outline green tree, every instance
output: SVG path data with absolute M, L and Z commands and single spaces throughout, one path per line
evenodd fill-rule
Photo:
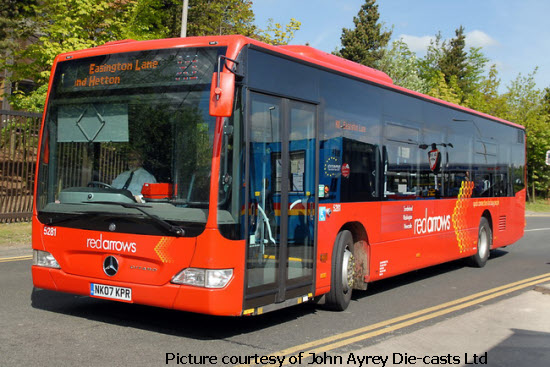
M 429 94 L 434 97 L 451 103 L 460 104 L 461 96 L 461 92 L 458 86 L 457 81 L 455 76 L 451 77 L 450 81 L 448 83 L 445 79 L 445 75 L 439 71 L 438 74 L 438 81 L 436 85 L 430 89 Z
M 122 34 L 127 18 L 126 14 L 130 3 L 125 0 L 42 0 L 40 4 L 37 13 L 36 21 L 38 40 L 28 45 L 13 56 L 20 62 L 14 63 L 13 69 L 14 75 L 22 79 L 32 79 L 38 84 L 43 84 L 47 82 L 53 61 L 57 54 L 78 49 L 93 47 L 118 38 Z
M 42 0 L 35 5 L 34 12 L 25 21 L 33 24 L 34 30 L 32 42 L 25 40 L 18 42 L 20 48 L 14 49 L 11 57 L 12 63 L 7 58 L 3 59 L 9 70 L 13 81 L 28 79 L 34 81 L 39 87 L 28 95 L 17 91 L 12 99 L 13 107 L 30 110 L 42 110 L 45 97 L 46 87 L 55 56 L 61 53 L 96 46 L 120 38 L 128 20 L 128 11 L 132 3 L 126 0 Z
M 485 73 L 486 75 L 486 66 L 490 60 L 483 54 L 481 46 L 480 48 L 471 47 L 467 53 L 467 60 L 465 73 L 459 84 L 459 86 L 464 94 L 463 102 L 473 93 L 480 88 L 481 83 L 486 80 Z
M 427 84 L 427 90 L 426 94 L 459 105 L 462 97 L 462 91 L 458 88 L 456 76 L 448 78 L 441 69 L 442 60 L 445 58 L 446 41 L 442 41 L 442 37 L 439 31 L 431 41 L 424 58 L 419 60 L 419 72 L 420 78 Z
M 286 44 L 293 38 L 294 34 L 300 27 L 300 22 L 292 18 L 288 24 L 274 23 L 271 18 L 266 30 L 259 29 L 254 23 L 255 18 L 252 8 L 252 0 L 190 0 L 189 4 L 187 24 L 187 36 L 200 36 L 238 34 L 258 39 L 271 44 Z M 127 34 L 129 38 L 140 39 L 154 39 L 179 37 L 181 28 L 181 18 L 183 2 L 179 0 L 137 0 L 132 10 L 131 21 Z
M 465 50 L 465 41 L 464 28 L 461 26 L 455 30 L 455 38 L 453 38 L 443 44 L 441 58 L 438 62 L 439 69 L 443 74 L 448 85 L 450 83 L 453 76 L 456 77 L 457 82 L 461 90 L 463 90 L 464 84 L 464 79 L 466 78 L 467 70 L 467 54 Z
M 384 56 L 385 48 L 388 44 L 392 34 L 392 30 L 382 30 L 382 25 L 379 21 L 380 15 L 378 11 L 378 6 L 375 0 L 366 0 L 357 15 L 353 20 L 355 28 L 351 29 L 344 28 L 342 31 L 341 40 L 342 48 L 336 54 L 349 60 L 371 67 L 375 67 L 377 62 Z
M 34 25 L 32 19 L 34 18 L 36 7 L 36 0 L 2 0 L 0 3 L 0 78 L 4 78 L 4 86 L 10 86 L 13 79 L 11 75 L 11 68 L 15 62 L 15 54 L 20 51 L 24 42 L 31 42 L 35 41 L 33 34 Z M 0 89 L 0 94 L 11 92 L 11 86 L 4 89 Z
M 419 70 L 419 61 L 415 54 L 411 51 L 403 40 L 397 40 L 392 43 L 392 47 L 386 51 L 381 59 L 376 62 L 375 68 L 384 72 L 390 76 L 395 84 L 421 93 L 427 93 L 429 89 L 428 83 L 420 77 Z
M 439 62 L 443 56 L 442 37 L 439 31 L 431 41 L 427 49 L 425 57 L 419 60 L 419 76 L 428 86 L 428 95 L 430 90 L 439 86 L 440 84 L 441 71 L 439 66 Z
M 507 118 L 507 98 L 499 93 L 500 84 L 500 80 L 498 77 L 498 72 L 495 65 L 492 65 L 490 69 L 487 77 L 482 77 L 479 83 L 479 87 L 468 96 L 465 102 L 466 105 L 471 108 L 500 118 Z
M 544 89 L 543 106 L 543 112 L 548 116 L 550 116 L 550 87 L 548 87 Z
M 261 33 L 257 38 L 267 43 L 274 45 L 283 45 L 287 44 L 294 38 L 294 34 L 300 29 L 301 22 L 296 20 L 295 18 L 291 18 L 289 23 L 285 25 L 281 25 L 280 23 L 275 23 L 271 17 L 268 21 L 268 25 L 266 30 L 261 32 Z
M 32 22 L 27 20 L 34 17 L 35 13 L 37 0 L 3 0 L 0 4 L 0 54 L 5 54 L 10 50 L 17 48 L 19 40 L 25 39 L 31 35 L 32 35 Z
M 247 36 L 255 36 L 257 29 L 254 23 L 254 14 L 252 10 L 252 1 L 246 0 L 206 0 L 196 1 L 190 1 L 189 17 L 188 20 L 188 36 L 216 35 L 233 34 L 241 34 Z
M 9 55 L 0 48 L 0 67 L 8 68 L 13 81 L 28 79 L 33 80 L 39 88 L 29 95 L 19 93 L 11 100 L 15 108 L 35 110 L 42 110 L 45 97 L 46 87 L 55 55 L 62 53 L 97 46 L 111 41 L 129 38 L 138 40 L 176 37 L 180 37 L 182 1 L 178 0 L 27 0 L 18 1 L 8 0 L 0 6 L 0 24 L 11 24 L 16 21 L 34 31 L 30 33 L 18 32 L 18 42 L 14 42 L 21 48 L 11 47 Z M 300 27 L 300 23 L 293 18 L 287 26 L 271 22 L 266 31 L 259 29 L 254 25 L 254 17 L 251 0 L 189 0 L 188 36 L 228 34 L 241 34 L 259 39 L 274 44 L 283 44 L 289 41 Z M 2 42 L 13 38 L 8 28 L 0 28 L 0 47 Z
M 441 73 L 448 89 L 452 89 L 458 98 L 458 103 L 462 105 L 468 105 L 470 101 L 480 96 L 472 96 L 477 93 L 485 79 L 484 75 L 485 71 L 485 66 L 488 60 L 482 52 L 481 48 L 470 48 L 467 53 L 465 50 L 465 40 L 464 29 L 462 26 L 455 30 L 455 38 L 447 41 L 442 41 L 442 37 L 440 32 L 436 34 L 435 38 L 431 41 L 425 57 L 420 60 L 419 74 L 421 78 L 425 80 L 429 87 L 429 94 L 439 98 L 441 97 L 440 90 L 445 88 L 441 80 Z
M 525 76 L 519 74 L 516 79 L 512 81 L 505 96 L 507 100 L 507 105 L 508 109 L 506 118 L 511 121 L 525 126 L 527 131 L 527 159 L 528 179 L 532 197 L 533 200 L 536 192 L 542 193 L 543 195 L 548 196 L 550 184 L 550 171 L 549 167 L 545 165 L 545 152 L 550 149 L 550 121 L 549 117 L 545 112 L 546 106 L 544 102 L 544 95 L 542 91 L 536 88 L 535 77 L 537 70 Z
M 176 37 L 180 35 L 182 5 L 182 1 L 176 0 L 136 0 L 130 10 L 130 20 L 125 31 L 125 37 L 139 40 L 160 39 L 165 38 Z

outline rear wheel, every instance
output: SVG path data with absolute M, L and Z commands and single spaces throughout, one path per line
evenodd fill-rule
M 325 306 L 330 309 L 341 311 L 345 310 L 348 306 L 351 299 L 355 261 L 352 251 L 353 239 L 350 231 L 342 231 L 337 235 L 335 242 L 332 259 L 331 291 L 326 296 L 326 301 Z
M 484 267 L 489 257 L 490 250 L 492 246 L 492 231 L 489 222 L 486 217 L 482 217 L 480 223 L 478 233 L 477 249 L 477 253 L 469 258 L 468 261 L 470 265 L 479 268 Z

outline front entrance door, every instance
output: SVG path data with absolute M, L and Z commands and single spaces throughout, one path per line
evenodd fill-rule
M 314 268 L 315 200 L 315 180 L 317 176 L 315 161 L 316 133 L 315 129 L 316 109 L 315 105 L 267 95 L 251 92 L 249 116 L 248 156 L 248 223 L 245 308 L 280 302 L 312 292 Z

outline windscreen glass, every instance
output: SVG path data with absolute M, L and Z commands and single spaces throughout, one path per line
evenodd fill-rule
M 61 62 L 57 68 L 49 101 L 43 137 L 37 196 L 37 205 L 40 220 L 51 223 L 60 220 L 70 226 L 70 217 L 89 213 L 156 218 L 173 223 L 205 223 L 207 216 L 215 119 L 209 115 L 209 94 L 212 75 L 216 67 L 217 57 L 226 50 L 221 48 L 181 48 L 116 54 Z

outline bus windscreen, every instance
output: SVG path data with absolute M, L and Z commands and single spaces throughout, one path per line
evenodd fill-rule
M 134 218 L 123 231 L 154 234 L 176 225 L 186 229 L 186 235 L 196 234 L 206 224 L 210 185 L 212 149 L 216 119 L 209 115 L 209 95 L 212 77 L 218 57 L 226 49 L 218 48 L 186 48 L 115 54 L 65 61 L 59 64 L 54 79 L 46 114 L 37 191 L 38 218 L 45 223 L 62 223 L 66 226 L 95 229 L 93 222 L 86 219 L 92 215 L 104 221 L 114 217 Z

